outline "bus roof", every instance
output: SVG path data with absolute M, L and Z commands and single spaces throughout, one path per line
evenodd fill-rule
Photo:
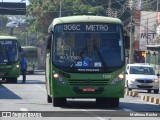
M 155 48 L 160 48 L 160 44 L 156 44 L 158 45 L 146 45 L 146 47 L 149 47 L 152 48 L 150 47 Z
M 103 23 L 107 23 L 118 24 L 122 24 L 122 21 L 120 19 L 116 18 L 101 16 L 86 15 L 78 15 L 76 16 L 71 16 L 63 17 L 55 18 L 52 23 L 52 25 L 66 23 L 71 23 L 84 22 L 88 22 Z
M 17 37 L 13 36 L 0 36 L 0 40 L 6 40 L 10 39 L 17 40 Z
M 38 47 L 32 46 L 20 46 L 24 49 L 34 49 Z

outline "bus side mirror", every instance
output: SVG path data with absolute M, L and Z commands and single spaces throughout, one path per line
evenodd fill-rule
M 22 49 L 20 45 L 19 47 L 19 52 L 23 52 L 23 47 Z
M 51 44 L 53 32 L 52 32 L 48 34 L 47 39 L 47 45 L 46 49 L 49 50 L 51 49 Z
M 126 49 L 130 49 L 130 37 L 129 36 L 125 36 L 125 47 Z

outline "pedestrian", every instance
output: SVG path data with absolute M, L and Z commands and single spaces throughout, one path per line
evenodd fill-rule
M 21 58 L 21 70 L 23 78 L 23 82 L 24 84 L 26 80 L 26 76 L 27 66 L 27 58 L 26 60 L 24 53 Z

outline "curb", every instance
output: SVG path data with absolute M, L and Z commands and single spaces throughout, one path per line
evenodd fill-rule
M 160 105 L 160 98 L 158 98 L 150 96 L 144 95 L 140 95 L 140 99 L 144 101 L 145 101 L 155 104 Z M 125 95 L 126 95 L 134 97 L 138 97 L 138 92 L 136 91 L 132 91 L 127 90 L 125 91 Z
M 126 90 L 125 95 L 128 95 L 133 97 L 137 97 L 138 96 L 138 92 L 136 91 L 130 91 Z

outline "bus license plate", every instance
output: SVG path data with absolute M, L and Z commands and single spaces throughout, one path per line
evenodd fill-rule
M 96 90 L 93 88 L 83 88 L 83 92 L 94 92 Z
M 4 74 L 2 73 L 0 73 L 0 76 L 4 76 Z

